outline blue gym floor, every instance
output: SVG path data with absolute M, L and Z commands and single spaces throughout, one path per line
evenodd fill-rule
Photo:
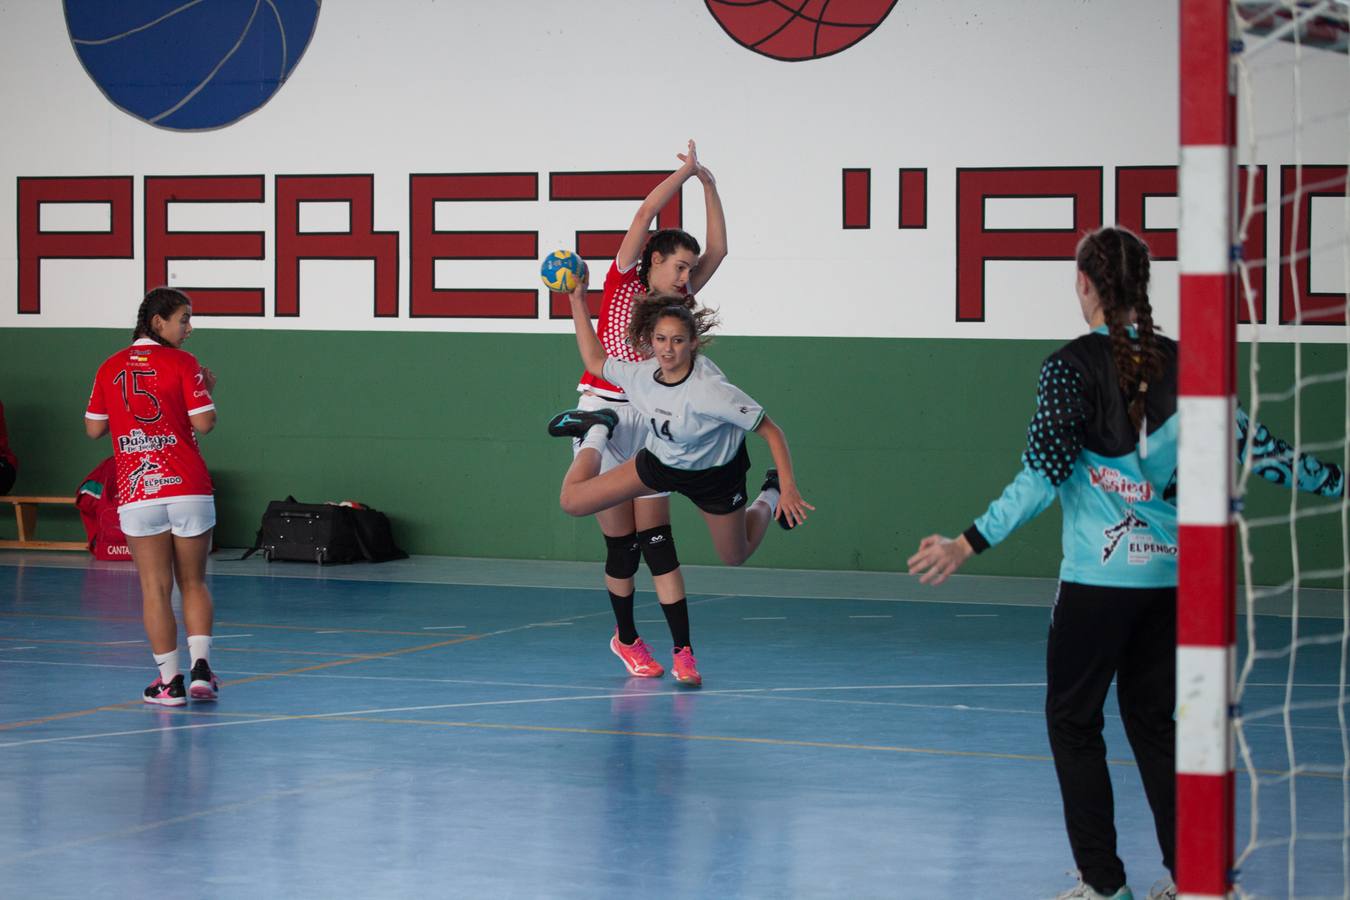
M 213 662 L 223 682 L 220 702 L 166 711 L 138 700 L 154 673 L 140 620 L 138 584 L 131 566 L 66 554 L 0 553 L 0 897 L 497 897 L 888 898 L 1049 897 L 1073 884 L 1042 712 L 1044 646 L 1052 581 L 959 577 L 936 591 L 900 575 L 688 568 L 691 621 L 704 687 L 629 678 L 606 647 L 613 623 L 597 565 L 429 558 L 326 569 L 218 554 L 210 566 L 217 620 Z M 1298 841 L 1296 895 L 1343 895 L 1342 736 L 1336 719 L 1339 645 L 1300 649 L 1295 700 L 1314 701 L 1293 716 L 1299 763 L 1312 767 L 1296 779 L 1298 831 L 1327 835 Z M 1142 791 L 1112 698 L 1106 716 L 1122 854 L 1139 897 L 1163 873 Z M 1249 859 L 1242 883 L 1253 895 L 1288 896 L 1289 779 L 1276 778 L 1260 792 L 1262 838 L 1273 842 Z M 1285 770 L 1285 729 L 1277 716 L 1248 726 L 1258 769 Z M 652 593 L 639 594 L 639 628 L 668 665 L 667 630 Z M 1286 684 L 1280 659 L 1260 667 L 1248 702 L 1281 703 Z M 1338 618 L 1304 618 L 1303 635 L 1339 631 Z M 1288 618 L 1259 616 L 1261 630 L 1288 631 Z M 1249 782 L 1240 775 L 1237 799 L 1245 817 Z

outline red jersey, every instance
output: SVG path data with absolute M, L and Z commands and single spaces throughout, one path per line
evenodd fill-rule
M 213 493 L 212 483 L 188 417 L 216 408 L 202 380 L 201 367 L 192 354 L 143 337 L 107 359 L 98 370 L 86 413 L 86 418 L 108 420 L 116 461 L 118 498 L 122 507 L 152 505 L 183 499 L 209 499 Z
M 613 260 L 606 276 L 601 310 L 598 323 L 597 334 L 607 355 L 627 362 L 639 362 L 647 357 L 629 343 L 628 332 L 635 298 L 646 293 L 647 289 L 639 279 L 637 262 L 626 273 L 619 270 L 617 262 Z M 589 390 L 601 396 L 613 399 L 625 399 L 624 389 L 584 371 L 578 386 L 579 391 Z

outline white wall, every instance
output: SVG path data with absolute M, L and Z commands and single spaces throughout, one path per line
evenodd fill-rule
M 701 157 L 717 176 L 728 214 L 731 256 L 702 299 L 721 308 L 727 334 L 1058 339 L 1081 331 L 1068 262 L 990 262 L 985 322 L 955 321 L 957 168 L 1101 166 L 1105 221 L 1115 221 L 1115 167 L 1176 163 L 1176 7 L 1162 0 L 1123 3 L 1106 0 L 902 0 L 873 34 L 841 54 L 799 64 L 770 60 L 736 44 L 698 1 L 593 0 L 577 3 L 328 0 L 312 43 L 293 76 L 267 106 L 232 126 L 205 133 L 156 130 L 113 107 L 85 73 L 71 46 L 58 2 L 0 2 L 0 111 L 7 125 L 0 147 L 0 327 L 127 326 L 143 287 L 143 175 L 266 175 L 267 202 L 193 212 L 176 227 L 267 231 L 263 261 L 175 264 L 171 282 L 267 289 L 267 317 L 210 320 L 209 327 L 564 332 L 570 325 L 541 315 L 533 320 L 407 318 L 409 174 L 537 171 L 543 198 L 536 202 L 442 204 L 440 228 L 538 230 L 541 251 L 569 244 L 576 229 L 625 229 L 636 204 L 549 202 L 548 172 L 672 168 L 687 136 L 698 139 Z M 400 317 L 372 317 L 370 263 L 305 263 L 300 317 L 272 318 L 274 175 L 369 172 L 375 179 L 375 228 L 400 232 Z M 135 259 L 45 261 L 40 316 L 16 310 L 16 182 L 22 176 L 135 175 Z M 441 263 L 437 286 L 534 287 L 535 261 Z M 897 168 L 928 169 L 927 228 L 897 230 Z M 841 228 L 841 169 L 872 168 L 872 228 Z M 1315 108 L 1344 107 L 1346 58 L 1322 53 L 1309 69 Z M 1301 151 L 1305 162 L 1345 163 L 1344 118 L 1323 127 Z M 1175 263 L 1156 265 L 1154 293 L 1160 324 L 1176 333 Z M 687 228 L 703 234 L 702 195 L 691 181 L 684 193 Z M 1279 138 L 1256 151 L 1261 162 L 1294 162 L 1295 147 Z M 1312 340 L 1343 340 L 1343 328 L 1303 329 Z M 1157 226 L 1174 225 L 1175 205 L 1156 204 Z M 1278 87 L 1259 90 L 1270 106 L 1292 106 Z M 1317 218 L 1336 228 L 1339 210 L 1324 206 Z M 1337 278 L 1339 259 L 1317 266 Z M 1046 224 L 1069 225 L 1052 207 Z M 1013 213 L 1036 226 L 1035 209 Z

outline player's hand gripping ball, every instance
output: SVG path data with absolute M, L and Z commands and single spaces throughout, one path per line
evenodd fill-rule
M 541 279 L 552 292 L 569 293 L 575 289 L 579 280 L 584 277 L 587 271 L 586 263 L 580 257 L 568 250 L 556 250 L 543 259 L 540 271 Z

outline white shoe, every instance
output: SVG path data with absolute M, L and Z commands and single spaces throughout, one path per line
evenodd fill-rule
M 1170 878 L 1165 878 L 1154 883 L 1147 896 L 1146 900 L 1176 900 L 1177 896 L 1177 890 L 1174 881 Z
M 1124 885 L 1112 894 L 1104 894 L 1097 891 L 1081 879 L 1078 872 L 1069 872 L 1072 876 L 1080 878 L 1079 883 L 1073 888 L 1056 896 L 1053 900 L 1134 900 L 1134 896 L 1128 885 Z

